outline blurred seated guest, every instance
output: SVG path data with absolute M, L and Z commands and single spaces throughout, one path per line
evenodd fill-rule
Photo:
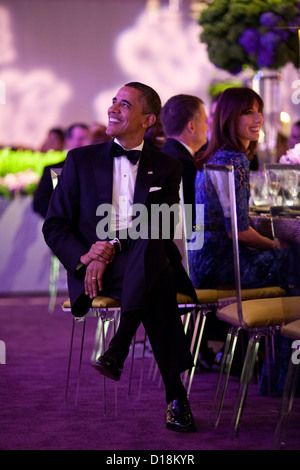
M 65 159 L 60 162 L 46 166 L 45 166 L 42 177 L 36 190 L 34 194 L 33 201 L 33 210 L 45 218 L 47 211 L 50 199 L 53 191 L 53 187 L 50 169 L 53 168 L 60 168 L 64 167 Z M 65 149 L 70 150 L 74 148 L 83 146 L 88 144 L 89 140 L 89 129 L 88 125 L 81 123 L 74 123 L 66 130 L 65 137 Z
M 296 144 L 300 143 L 300 121 L 296 121 L 292 126 L 291 130 L 291 134 L 288 140 L 289 148 L 294 148 Z
M 161 150 L 165 143 L 166 139 L 166 137 L 164 133 L 162 125 L 159 119 L 158 120 L 153 126 L 148 129 L 147 130 L 144 137 L 145 142 L 151 147 L 156 149 Z
M 47 135 L 45 142 L 42 144 L 41 151 L 46 153 L 50 150 L 61 151 L 64 149 L 64 138 L 65 140 L 64 131 L 60 128 L 54 128 L 50 129 Z
M 210 140 L 212 131 L 212 126 L 213 118 L 215 111 L 218 99 L 219 99 L 220 93 L 213 95 L 209 111 L 207 118 L 207 127 L 208 125 L 207 134 L 207 139 L 205 143 L 196 151 L 195 156 L 195 164 L 199 171 L 202 167 L 203 163 L 203 157 L 207 148 L 209 140 Z
M 68 127 L 65 134 L 65 149 L 67 150 L 71 150 L 75 148 L 84 146 L 89 144 L 90 134 L 89 126 L 87 124 L 78 122 L 79 123 L 75 123 Z
M 279 161 L 281 156 L 285 155 L 288 149 L 289 149 L 288 138 L 284 135 L 282 133 L 278 132 L 277 136 L 276 149 L 276 161 Z
M 207 139 L 206 134 L 208 129 L 207 122 L 207 117 L 203 102 L 199 97 L 185 94 L 180 94 L 171 97 L 164 105 L 161 112 L 161 119 L 164 131 L 167 137 L 166 142 L 161 150 L 179 160 L 183 165 L 182 182 L 183 188 L 184 204 L 192 205 L 192 223 L 195 224 L 195 179 L 197 171 L 195 165 L 194 158 L 196 151 L 204 145 Z M 189 238 L 190 233 L 186 234 Z
M 254 155 L 263 121 L 263 102 L 260 96 L 251 89 L 246 87 L 237 88 L 233 87 L 225 90 L 219 98 L 213 121 L 213 129 L 212 136 L 205 154 L 205 161 L 211 164 L 228 165 L 234 165 L 236 196 L 238 233 L 240 257 L 241 284 L 243 288 L 251 288 L 281 284 L 285 288 L 296 282 L 297 278 L 290 250 L 275 250 L 280 247 L 278 239 L 273 240 L 261 235 L 249 225 L 248 209 L 249 193 L 249 172 L 250 162 Z M 212 288 L 220 286 L 226 286 L 230 283 L 234 284 L 234 270 L 232 248 L 230 219 L 220 216 L 217 229 L 211 233 L 204 171 L 198 171 L 195 184 L 196 198 L 196 204 L 204 204 L 204 244 L 201 249 L 189 251 L 190 269 L 190 276 L 195 288 Z M 222 213 L 220 203 L 216 195 L 216 200 L 208 202 L 215 205 L 218 214 Z M 278 272 L 285 272 L 285 280 L 278 279 Z
M 111 136 L 107 135 L 106 130 L 106 126 L 102 124 L 95 122 L 89 126 L 90 135 L 90 139 L 89 143 L 93 145 L 94 144 L 105 142 L 112 140 Z

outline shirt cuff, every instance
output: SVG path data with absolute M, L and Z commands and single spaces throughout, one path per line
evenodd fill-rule
M 117 238 L 114 239 L 109 241 L 109 243 L 113 245 L 115 249 L 115 253 L 117 254 L 121 252 L 121 243 L 119 239 Z

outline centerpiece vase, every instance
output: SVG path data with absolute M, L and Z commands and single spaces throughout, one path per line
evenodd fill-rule
M 252 83 L 253 83 L 253 89 L 260 95 L 264 102 L 264 118 L 263 131 L 259 142 L 258 151 L 258 158 L 261 167 L 265 163 L 276 163 L 277 159 L 277 139 L 280 126 L 280 97 L 281 75 L 278 71 L 272 70 L 260 70 L 254 75 Z

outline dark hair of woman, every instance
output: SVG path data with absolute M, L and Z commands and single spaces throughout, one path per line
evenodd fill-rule
M 222 92 L 218 100 L 213 120 L 212 129 L 212 135 L 207 147 L 201 158 L 201 166 L 208 161 L 215 152 L 221 148 L 234 151 L 240 153 L 245 153 L 250 162 L 253 158 L 257 147 L 258 141 L 250 141 L 249 147 L 245 148 L 239 140 L 237 134 L 238 118 L 249 111 L 253 106 L 256 100 L 260 112 L 262 113 L 264 105 L 262 98 L 252 89 L 247 87 L 231 87 Z

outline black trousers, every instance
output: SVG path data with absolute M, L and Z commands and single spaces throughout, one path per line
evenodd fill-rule
M 146 308 L 138 310 L 128 310 L 121 313 L 120 323 L 118 329 L 109 346 L 110 353 L 114 356 L 116 361 L 122 366 L 128 354 L 131 342 L 140 324 L 142 323 L 147 334 L 151 347 L 165 386 L 167 404 L 175 398 L 186 398 L 186 392 L 181 382 L 180 377 L 181 372 L 191 368 L 193 363 L 189 348 L 188 340 L 185 334 L 176 299 L 176 294 L 171 269 L 167 268 L 157 281 L 151 290 L 147 294 Z

